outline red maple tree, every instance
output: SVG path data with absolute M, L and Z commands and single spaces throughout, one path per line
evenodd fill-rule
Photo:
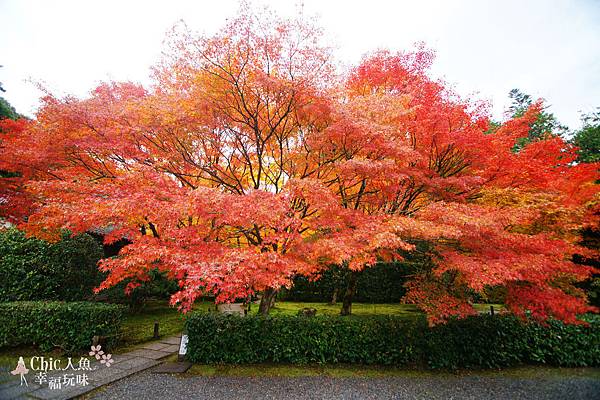
M 100 268 L 109 273 L 101 289 L 130 279 L 129 289 L 148 278 L 148 272 L 157 269 L 178 280 L 181 288 L 171 300 L 188 310 L 199 295 L 214 294 L 220 303 L 262 292 L 261 312 L 267 313 L 278 288 L 290 285 L 295 274 L 314 275 L 333 264 L 343 264 L 356 272 L 380 260 L 400 259 L 398 250 L 413 251 L 412 240 L 429 240 L 436 249 L 436 267 L 420 272 L 409 284 L 407 299 L 426 311 L 431 323 L 474 313 L 472 296 L 490 286 L 503 286 L 507 289 L 506 305 L 513 313 L 544 319 L 552 317 L 576 324 L 577 315 L 592 310 L 574 283 L 587 278 L 593 270 L 571 263 L 572 254 L 586 252 L 576 245 L 578 228 L 592 221 L 590 210 L 598 196 L 598 165 L 574 163 L 575 149 L 560 139 L 549 135 L 516 152 L 515 141 L 526 135 L 542 104 L 537 103 L 524 116 L 510 120 L 491 132 L 485 106 L 461 98 L 427 74 L 434 55 L 422 47 L 404 53 L 376 52 L 346 73 L 339 73 L 317 27 L 310 23 L 243 12 L 214 36 L 197 36 L 185 30 L 173 31 L 167 56 L 154 68 L 154 84 L 150 89 L 129 83 L 105 83 L 84 99 L 47 97 L 33 121 L 3 128 L 1 169 L 20 172 L 17 179 L 2 178 L 3 213 L 15 219 L 28 215 L 24 228 L 34 235 L 53 240 L 61 228 L 75 233 L 110 227 L 107 242 L 125 237 L 131 242 L 116 258 L 101 261 Z

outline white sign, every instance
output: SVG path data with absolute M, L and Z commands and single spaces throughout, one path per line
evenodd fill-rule
M 180 356 L 184 356 L 187 352 L 188 336 L 188 335 L 183 334 L 181 338 L 180 344 L 179 353 Z

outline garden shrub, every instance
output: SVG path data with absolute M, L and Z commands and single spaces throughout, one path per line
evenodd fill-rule
M 78 350 L 88 348 L 91 344 L 93 336 L 106 336 L 108 345 L 114 344 L 122 320 L 124 307 L 118 305 L 101 303 L 85 302 L 55 302 L 34 301 L 30 302 L 14 302 L 0 303 L 0 348 L 24 345 L 36 345 L 43 351 L 48 351 L 54 348 L 59 348 L 69 353 Z
M 567 325 L 557 321 L 549 321 L 549 329 L 539 325 L 532 325 L 527 333 L 531 348 L 529 355 L 529 361 L 556 365 L 576 367 L 600 366 L 600 315 L 589 315 L 582 318 L 589 322 L 589 326 L 579 325 Z
M 149 299 L 158 299 L 165 300 L 170 298 L 172 294 L 178 291 L 179 287 L 177 281 L 167 277 L 165 273 L 161 272 L 157 269 L 148 271 L 148 280 L 143 282 L 135 281 L 141 284 L 127 293 L 125 289 L 132 280 L 126 279 L 114 286 L 103 290 L 96 295 L 95 299 L 105 301 L 127 305 L 131 310 L 138 311 L 142 310 Z
M 97 268 L 97 262 L 102 256 L 102 246 L 89 235 L 85 234 L 72 237 L 67 233 L 63 235 L 62 240 L 55 243 L 50 243 L 34 238 L 27 238 L 23 232 L 12 228 L 0 231 L 0 301 L 62 300 L 67 301 L 89 299 L 93 294 L 92 290 L 102 281 L 102 277 Z
M 427 354 L 426 362 L 430 368 L 444 368 L 448 369 L 465 368 L 496 368 L 517 365 L 528 360 L 526 356 L 531 349 L 528 332 L 536 328 L 536 324 L 525 324 L 514 316 L 498 316 L 482 315 L 458 320 L 452 320 L 443 325 L 439 325 L 427 330 L 424 350 Z
M 455 320 L 428 330 L 425 352 L 429 355 L 427 361 L 431 368 L 496 368 L 524 364 L 544 364 L 569 367 L 600 366 L 600 320 L 596 315 L 583 318 L 589 321 L 589 326 L 579 325 L 568 325 L 556 320 L 550 320 L 545 326 L 535 322 L 524 323 L 514 316 L 495 316 L 484 315 L 460 320 Z
M 573 326 L 554 321 L 545 326 L 532 322 L 525 323 L 512 315 L 495 316 L 485 315 L 450 321 L 446 324 L 430 328 L 422 317 L 384 316 L 356 316 L 350 317 L 328 316 L 307 317 L 303 316 L 250 316 L 246 317 L 200 312 L 191 314 L 185 325 L 189 335 L 188 358 L 195 363 L 257 363 L 270 362 L 299 364 L 314 363 L 347 363 L 403 366 L 417 364 L 434 369 L 481 368 L 497 368 L 529 363 L 542 363 L 559 366 L 600 366 L 600 319 L 590 318 L 590 326 Z
M 410 242 L 415 245 L 417 250 L 413 252 L 401 251 L 402 261 L 390 262 L 379 262 L 358 272 L 356 291 L 353 297 L 353 302 L 372 303 L 399 303 L 406 292 L 404 285 L 409 277 L 420 271 L 429 270 L 434 266 L 432 258 L 434 252 L 432 243 L 421 240 L 414 240 Z M 337 301 L 341 300 L 347 285 L 349 269 L 343 266 L 333 266 L 328 268 L 316 279 L 303 276 L 297 276 L 292 287 L 282 292 L 280 297 L 284 300 L 306 302 L 330 302 L 336 289 L 338 290 Z
M 406 280 L 407 269 L 403 263 L 379 263 L 358 273 L 357 289 L 354 298 L 354 302 L 373 303 L 398 303 L 406 291 L 404 284 Z M 342 300 L 344 290 L 346 286 L 346 277 L 349 269 L 335 266 L 327 270 L 316 280 L 312 280 L 304 276 L 297 276 L 291 289 L 284 291 L 281 296 L 283 300 L 306 302 L 331 302 L 334 290 L 338 289 L 338 301 Z

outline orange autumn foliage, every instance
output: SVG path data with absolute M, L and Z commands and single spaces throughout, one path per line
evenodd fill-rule
M 130 278 L 132 286 L 147 279 L 149 270 L 158 269 L 179 281 L 181 289 L 171 300 L 188 310 L 199 295 L 212 294 L 222 303 L 270 288 L 289 286 L 295 274 L 317 274 L 332 264 L 345 264 L 357 271 L 380 260 L 400 259 L 398 250 L 413 251 L 412 240 L 428 240 L 436 247 L 437 267 L 421 273 L 410 283 L 407 300 L 419 305 L 434 323 L 474 313 L 470 297 L 490 285 L 507 287 L 507 306 L 512 313 L 576 323 L 578 314 L 592 310 L 573 284 L 590 276 L 592 269 L 571 263 L 572 254 L 585 251 L 577 246 L 575 231 L 592 220 L 591 207 L 598 195 L 598 165 L 573 163 L 576 150 L 559 138 L 549 136 L 514 152 L 515 141 L 526 135 L 542 104 L 535 104 L 524 116 L 507 121 L 491 134 L 485 106 L 460 98 L 442 83 L 427 76 L 434 54 L 421 47 L 406 53 L 377 52 L 369 55 L 348 72 L 340 74 L 318 28 L 306 21 L 262 18 L 244 12 L 213 36 L 198 36 L 186 31 L 173 31 L 165 57 L 154 69 L 154 84 L 148 88 L 129 83 L 103 83 L 84 99 L 46 97 L 34 121 L 2 125 L 1 169 L 20 172 L 19 178 L 1 178 L 2 215 L 20 221 L 29 233 L 52 240 L 62 228 L 75 233 L 110 228 L 107 242 L 125 237 L 131 241 L 116 258 L 101 261 L 100 268 L 109 274 L 101 289 Z

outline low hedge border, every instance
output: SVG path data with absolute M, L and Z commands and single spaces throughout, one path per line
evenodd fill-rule
M 395 316 L 346 317 L 328 316 L 307 317 L 297 316 L 260 317 L 256 316 L 243 317 L 213 313 L 194 313 L 187 319 L 186 326 L 189 338 L 187 355 L 189 360 L 196 363 L 224 363 L 237 364 L 273 362 L 297 364 L 320 363 L 348 363 L 404 366 L 419 365 L 434 369 L 483 368 L 498 368 L 522 364 L 541 363 L 565 367 L 600 366 L 600 319 L 591 316 L 589 326 L 574 326 L 552 321 L 546 326 L 531 322 L 525 323 L 513 316 L 480 316 L 451 321 L 444 325 L 429 328 L 423 318 L 410 318 Z
M 114 339 L 119 331 L 123 316 L 124 307 L 119 305 L 89 302 L 58 302 L 32 301 L 30 302 L 16 302 L 0 303 L 0 348 L 24 345 L 36 345 L 43 351 L 48 351 L 54 348 L 60 348 L 67 352 L 72 352 L 90 347 L 93 336 L 107 336 L 109 345 L 114 344 Z

